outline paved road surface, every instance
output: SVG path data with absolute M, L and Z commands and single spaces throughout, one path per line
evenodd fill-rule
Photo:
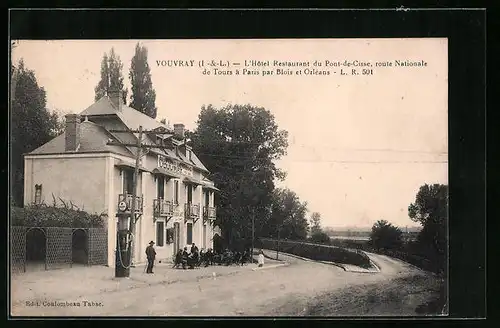
M 346 287 L 388 281 L 395 278 L 423 274 L 405 263 L 382 256 L 371 254 L 372 259 L 380 265 L 382 271 L 378 273 L 357 273 L 347 272 L 336 266 L 301 260 L 281 255 L 281 259 L 288 261 L 291 265 L 263 270 L 239 269 L 232 274 L 214 277 L 210 275 L 212 268 L 200 268 L 205 274 L 205 278 L 194 277 L 181 282 L 160 283 L 161 281 L 147 283 L 147 279 L 154 278 L 145 274 L 140 278 L 146 281 L 140 288 L 121 288 L 104 292 L 93 291 L 92 286 L 84 287 L 92 281 L 86 281 L 85 277 L 73 282 L 74 286 L 61 284 L 55 288 L 64 290 L 43 292 L 46 300 L 78 301 L 82 304 L 83 300 L 98 303 L 102 306 L 83 307 L 39 306 L 26 306 L 26 300 L 21 298 L 23 285 L 13 283 L 17 291 L 13 297 L 14 304 L 12 310 L 13 315 L 78 316 L 231 316 L 255 316 L 280 315 L 273 311 L 279 308 L 285 315 L 287 304 L 293 301 L 294 308 L 306 303 L 317 295 L 329 291 L 339 290 Z M 188 272 L 174 272 L 170 267 L 165 266 L 156 268 L 155 278 L 175 274 L 183 274 Z M 79 291 L 71 293 L 72 288 Z

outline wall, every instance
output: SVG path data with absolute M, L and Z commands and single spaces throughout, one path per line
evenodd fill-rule
M 42 184 L 42 201 L 49 205 L 53 204 L 53 194 L 60 205 L 59 197 L 65 201 L 71 201 L 81 209 L 91 213 L 99 213 L 108 212 L 105 194 L 106 182 L 106 157 L 103 155 L 99 157 L 78 157 L 66 158 L 56 157 L 50 158 L 34 157 L 25 159 L 25 195 L 24 199 L 26 205 L 34 202 L 35 184 Z
M 136 232 L 136 237 L 135 258 L 136 262 L 146 262 L 145 248 L 151 240 L 157 242 L 156 233 L 156 222 L 164 222 L 164 229 L 173 228 L 175 222 L 180 222 L 180 238 L 179 247 L 191 246 L 186 244 L 187 238 L 187 224 L 184 219 L 184 205 L 187 201 L 187 185 L 180 179 L 166 179 L 164 199 L 174 201 L 174 181 L 179 181 L 179 206 L 173 217 L 153 219 L 153 202 L 157 197 L 157 181 L 153 174 L 146 172 L 142 174 L 144 181 L 142 185 L 144 200 L 144 212 L 137 225 Z M 200 219 L 195 223 L 188 221 L 193 224 L 193 240 L 201 250 L 203 243 L 203 224 L 202 208 L 204 199 L 201 186 L 197 186 L 193 191 L 193 204 L 200 204 Z M 174 243 L 166 244 L 166 230 L 164 234 L 165 241 L 164 246 L 155 245 L 157 256 L 157 260 L 167 261 L 171 261 L 174 249 Z M 142 166 L 151 171 L 157 167 L 157 155 L 152 153 L 142 158 Z M 206 245 L 212 248 L 213 228 L 207 224 Z M 194 178 L 198 180 L 202 178 L 200 172 L 194 171 Z M 210 198 L 210 206 L 213 206 L 213 193 Z M 169 222 L 165 222 L 167 218 Z

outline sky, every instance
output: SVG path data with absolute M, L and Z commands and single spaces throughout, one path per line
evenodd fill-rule
M 100 65 L 103 54 L 113 48 L 124 64 L 125 85 L 130 89 L 128 73 L 137 41 L 147 47 L 153 85 L 156 91 L 157 119 L 165 118 L 170 124 L 184 123 L 188 129 L 194 129 L 201 106 L 211 104 L 217 108 L 230 104 L 249 104 L 266 108 L 275 116 L 276 123 L 289 134 L 287 154 L 276 164 L 288 173 L 286 179 L 276 186 L 289 188 L 308 204 L 309 213 L 320 212 L 324 227 L 369 227 L 382 218 L 400 227 L 419 225 L 408 219 L 408 205 L 413 202 L 420 186 L 426 183 L 448 183 L 448 114 L 448 59 L 446 39 L 428 38 L 424 39 L 333 39 L 255 40 L 97 40 L 19 41 L 12 54 L 13 62 L 23 58 L 26 67 L 35 71 L 38 82 L 47 91 L 47 108 L 64 113 L 80 113 L 94 102 L 94 89 L 100 77 Z M 344 75 L 340 75 L 340 67 L 324 67 L 327 62 L 370 62 L 372 75 L 350 75 L 351 68 L 343 67 Z M 278 75 L 275 62 L 309 62 L 309 70 L 329 70 L 330 75 L 306 75 L 305 67 L 288 67 L 293 75 Z M 211 75 L 204 75 L 199 64 L 202 59 L 206 63 L 213 60 L 230 64 L 233 75 L 215 75 L 213 68 L 207 68 Z M 259 75 L 234 75 L 236 69 L 244 68 L 245 61 L 269 61 L 269 66 L 246 68 L 259 71 Z M 426 61 L 427 67 L 394 67 L 395 61 Z M 163 66 L 161 61 L 193 62 L 195 66 Z M 392 67 L 374 65 L 391 61 Z M 263 76 L 263 71 L 272 71 L 272 75 Z M 322 63 L 321 67 L 313 66 L 314 61 Z

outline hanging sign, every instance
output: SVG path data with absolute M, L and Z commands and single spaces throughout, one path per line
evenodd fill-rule
M 126 211 L 127 207 L 127 206 L 126 202 L 122 201 L 120 203 L 119 201 L 118 207 L 119 211 L 123 212 Z

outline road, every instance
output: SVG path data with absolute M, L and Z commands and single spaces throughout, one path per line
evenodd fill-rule
M 426 275 L 420 271 L 399 261 L 380 255 L 370 255 L 381 267 L 381 273 L 359 273 L 347 272 L 336 266 L 297 259 L 281 255 L 281 259 L 288 261 L 291 265 L 263 270 L 244 270 L 236 274 L 200 279 L 195 278 L 181 283 L 157 283 L 139 288 L 111 291 L 104 293 L 78 295 L 78 301 L 86 300 L 100 305 L 83 307 L 39 307 L 18 305 L 13 308 L 13 313 L 19 315 L 72 316 L 227 316 L 268 316 L 291 315 L 307 315 L 307 308 L 311 306 L 311 301 L 326 293 L 338 293 L 350 287 L 387 283 L 401 278 Z M 156 268 L 156 275 L 169 274 L 170 268 Z M 329 313 L 325 315 L 335 316 L 339 313 Z M 209 272 L 210 268 L 199 268 L 203 270 Z M 76 283 L 85 284 L 84 280 Z

